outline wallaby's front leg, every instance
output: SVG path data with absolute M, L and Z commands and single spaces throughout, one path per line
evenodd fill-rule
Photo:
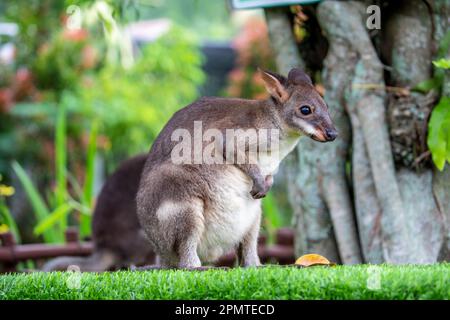
M 265 197 L 267 193 L 270 189 L 273 183 L 273 179 L 272 175 L 264 176 L 261 172 L 256 160 L 255 155 L 249 152 L 250 146 L 246 146 L 248 147 L 245 151 L 245 157 L 246 161 L 243 163 L 231 163 L 233 164 L 244 172 L 248 176 L 250 177 L 253 183 L 252 188 L 250 192 L 251 196 L 255 199 L 259 199 Z M 219 140 L 217 150 L 223 150 L 224 161 L 225 160 L 227 164 L 230 159 L 236 160 L 234 152 L 234 148 L 228 148 L 226 142 L 222 144 Z
M 257 219 L 243 239 L 239 244 L 237 252 L 240 267 L 241 266 L 246 267 L 259 266 L 260 262 L 257 250 L 258 244 L 258 238 L 260 226 L 260 221 L 261 213 L 259 213 Z
M 273 183 L 273 176 L 269 175 L 267 176 L 263 176 L 260 171 L 259 167 L 255 164 L 237 164 L 236 166 L 246 173 L 252 180 L 253 184 L 252 188 L 250 192 L 251 196 L 255 199 L 259 199 L 265 197 L 267 193 L 270 189 Z

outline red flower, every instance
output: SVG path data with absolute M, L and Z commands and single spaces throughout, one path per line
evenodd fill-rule
M 71 41 L 78 42 L 86 40 L 88 36 L 88 32 L 84 29 L 65 29 L 63 33 L 63 38 Z
M 12 89 L 8 88 L 3 88 L 1 89 L 0 90 L 0 112 L 7 112 L 12 108 L 13 104 L 13 94 Z

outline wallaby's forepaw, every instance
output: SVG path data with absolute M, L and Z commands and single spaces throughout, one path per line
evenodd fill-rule
M 264 198 L 270 189 L 273 183 L 273 176 L 269 175 L 267 176 L 266 176 L 264 180 L 258 181 L 254 181 L 253 184 L 252 188 L 250 192 L 251 196 L 255 199 L 259 199 Z

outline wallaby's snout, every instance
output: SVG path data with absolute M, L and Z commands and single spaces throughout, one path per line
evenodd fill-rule
M 325 131 L 325 134 L 327 141 L 334 141 L 338 135 L 338 133 L 336 129 L 334 128 L 330 129 L 326 129 Z
M 312 134 L 309 134 L 310 138 L 319 142 L 330 142 L 335 140 L 338 136 L 338 131 L 331 125 L 332 126 L 324 129 L 319 126 L 314 131 Z

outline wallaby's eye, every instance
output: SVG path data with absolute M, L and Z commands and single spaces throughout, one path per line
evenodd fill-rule
M 300 109 L 301 114 L 305 115 L 309 115 L 311 112 L 311 108 L 309 106 L 303 105 L 305 106 L 301 106 Z

